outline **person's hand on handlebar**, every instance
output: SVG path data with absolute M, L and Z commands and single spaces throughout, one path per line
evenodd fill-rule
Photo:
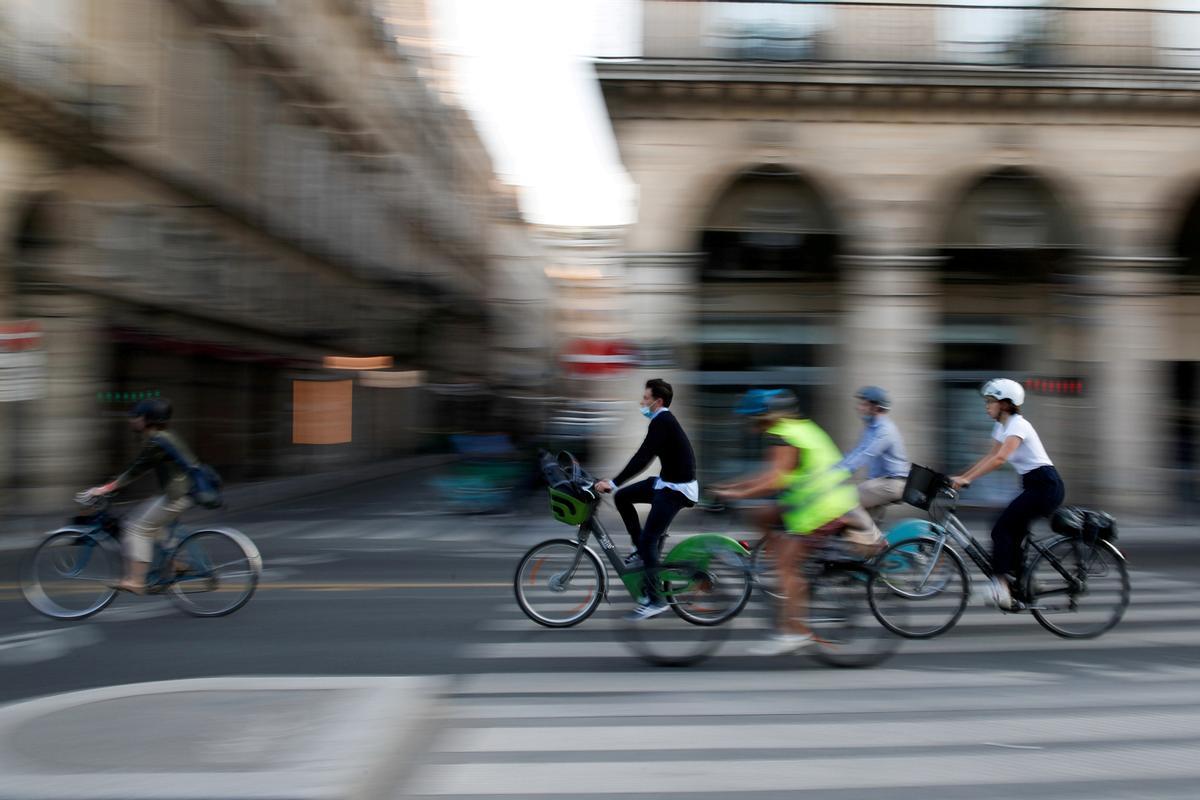
M 956 490 L 961 490 L 970 486 L 970 481 L 966 480 L 964 476 L 959 475 L 950 477 L 949 480 L 951 487 Z
M 605 494 L 613 492 L 615 488 L 612 481 L 605 479 L 597 482 L 592 486 L 593 490 L 601 494 Z

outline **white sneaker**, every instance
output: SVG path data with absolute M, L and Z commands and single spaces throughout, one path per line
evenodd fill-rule
M 784 633 L 786 634 L 775 634 L 766 640 L 751 647 L 749 652 L 754 655 L 768 656 L 789 654 L 805 647 L 813 643 L 813 634 Z
M 1013 604 L 1010 590 L 1006 580 L 998 577 L 990 579 L 985 588 L 987 601 L 1001 610 L 1012 610 Z
M 636 608 L 624 617 L 628 621 L 637 621 L 651 618 L 665 612 L 669 607 L 665 602 L 659 601 L 655 603 L 639 604 Z

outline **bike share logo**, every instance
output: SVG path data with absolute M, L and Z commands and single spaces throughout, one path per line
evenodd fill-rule
M 602 545 L 606 549 L 612 549 L 614 546 L 606 532 L 600 531 L 597 534 L 597 536 Z

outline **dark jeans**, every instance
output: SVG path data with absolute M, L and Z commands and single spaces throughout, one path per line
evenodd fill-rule
M 660 544 L 662 537 L 680 509 L 694 504 L 682 494 L 672 489 L 654 489 L 657 478 L 653 477 L 622 488 L 615 494 L 614 503 L 641 558 L 648 574 L 658 567 Z M 644 527 L 640 523 L 634 504 L 649 504 L 650 508 Z M 659 597 L 651 581 L 647 581 L 647 594 L 653 602 Z
M 1050 516 L 1061 504 L 1065 495 L 1065 487 L 1056 469 L 1051 466 L 1036 468 L 1022 477 L 1023 492 L 1013 500 L 996 521 L 991 534 L 993 543 L 992 567 L 995 574 L 1017 575 L 1022 567 L 1020 560 L 1021 545 L 1030 532 L 1029 527 L 1035 518 Z

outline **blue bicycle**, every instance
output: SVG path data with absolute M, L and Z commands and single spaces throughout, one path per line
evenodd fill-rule
M 88 504 L 92 512 L 75 517 L 71 523 L 54 531 L 26 557 L 21 570 L 21 588 L 27 602 L 40 613 L 59 620 L 79 620 L 92 616 L 110 605 L 118 593 L 115 585 L 122 575 L 121 520 L 110 512 L 111 499 L 100 496 Z M 246 604 L 255 592 L 262 570 L 262 559 L 254 543 L 241 532 L 223 526 L 187 532 L 174 524 L 165 543 L 156 542 L 154 559 L 147 574 L 147 594 L 165 594 L 184 612 L 197 617 L 217 617 L 231 614 Z

